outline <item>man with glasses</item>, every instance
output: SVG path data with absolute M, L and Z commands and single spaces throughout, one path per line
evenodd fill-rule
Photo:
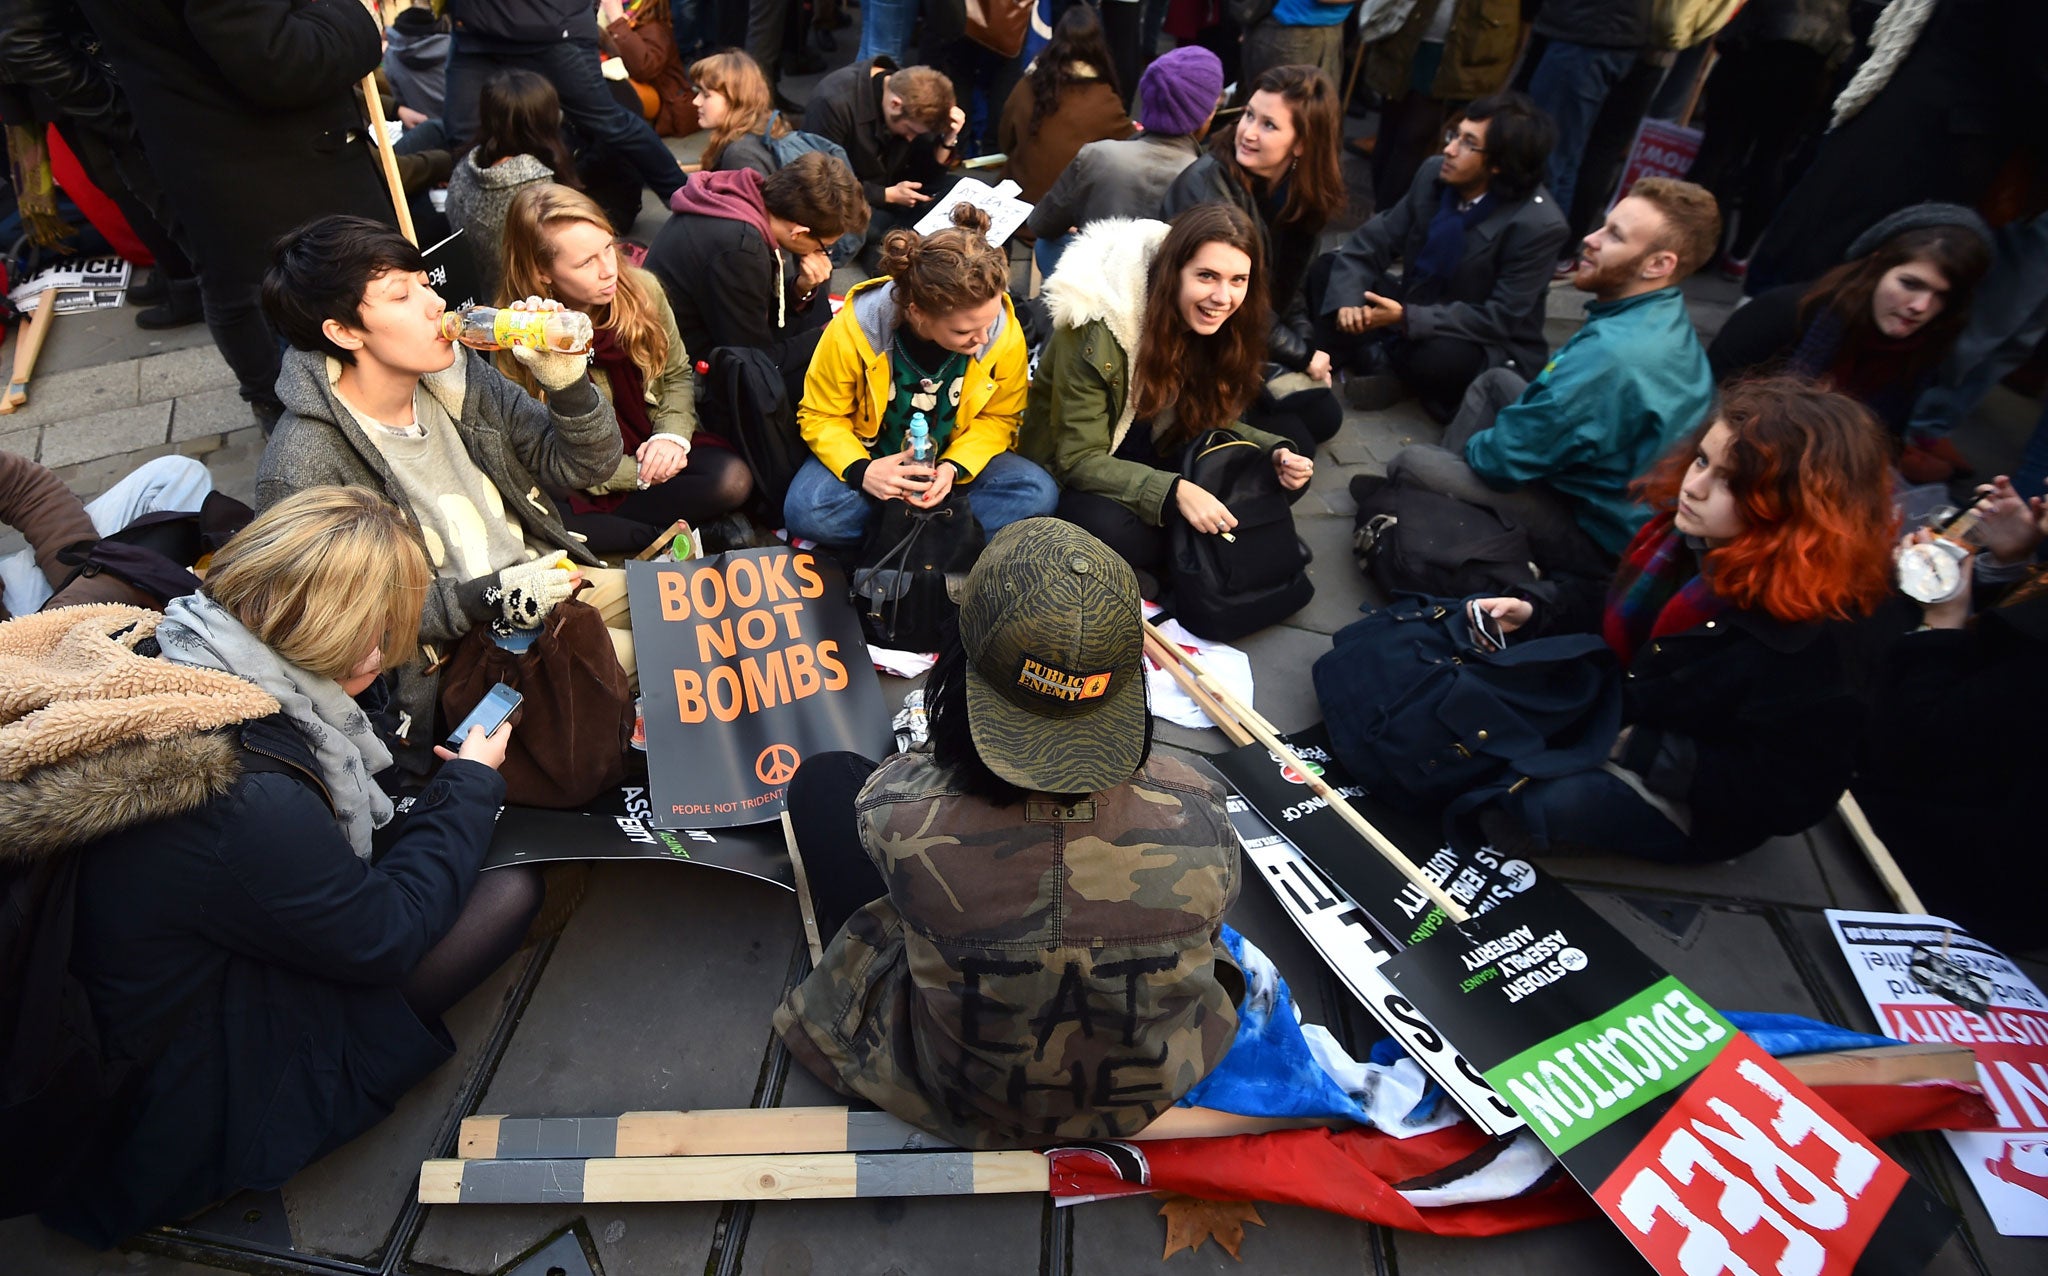
M 1528 378 L 1545 363 L 1544 302 L 1553 266 L 1570 234 L 1562 211 L 1540 183 L 1555 132 L 1550 120 L 1521 93 L 1509 92 L 1476 100 L 1445 134 L 1443 154 L 1424 163 L 1404 198 L 1376 215 L 1312 269 L 1308 286 L 1318 343 L 1346 373 L 1346 395 L 1352 406 L 1369 410 L 1386 408 L 1412 392 L 1436 421 L 1448 422 L 1471 382 L 1489 368 L 1508 367 Z

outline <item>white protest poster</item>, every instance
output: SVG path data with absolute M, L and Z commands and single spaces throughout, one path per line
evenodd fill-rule
M 963 203 L 979 207 L 990 215 L 991 225 L 986 238 L 991 245 L 1001 246 L 1023 223 L 1033 209 L 1033 205 L 1016 198 L 1022 189 L 1013 181 L 1006 180 L 994 187 L 976 179 L 964 177 L 957 181 L 947 196 L 934 202 L 914 228 L 919 235 L 928 235 L 952 225 L 952 209 Z
M 1979 1080 L 2000 1123 L 1996 1130 L 1945 1132 L 1999 1233 L 2015 1236 L 2048 1236 L 2048 1002 L 2037 985 L 2009 958 L 1946 920 L 1931 916 L 1827 910 L 1826 917 L 1883 1034 L 1910 1042 L 1949 1042 L 1975 1051 Z
M 118 255 L 86 258 L 68 258 L 45 267 L 15 285 L 8 291 L 8 298 L 19 309 L 27 311 L 42 292 L 54 290 L 57 295 L 53 305 L 55 313 L 64 314 L 117 307 L 122 304 L 131 273 L 130 264 Z

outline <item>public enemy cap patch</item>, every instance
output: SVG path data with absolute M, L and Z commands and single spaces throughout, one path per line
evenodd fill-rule
M 1027 692 L 1064 703 L 1073 703 L 1101 698 L 1108 693 L 1112 680 L 1112 671 L 1078 672 L 1066 670 L 1026 654 L 1020 657 L 1014 685 Z

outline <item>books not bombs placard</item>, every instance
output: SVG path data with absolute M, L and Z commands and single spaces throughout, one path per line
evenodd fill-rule
M 774 820 L 784 807 L 788 783 L 803 759 L 819 752 L 846 750 L 877 758 L 894 751 L 890 720 L 839 568 L 809 551 L 779 547 L 738 551 L 683 562 L 629 563 L 628 590 L 640 680 L 652 799 L 648 823 L 659 829 L 726 827 Z
M 1954 1226 L 1954 1214 L 1689 988 L 1661 968 L 1563 886 L 1540 874 L 1522 895 L 1459 927 L 1447 926 L 1386 964 L 1386 973 L 1477 1066 L 1657 1270 L 1677 1276 L 1713 1272 L 1918 1273 Z

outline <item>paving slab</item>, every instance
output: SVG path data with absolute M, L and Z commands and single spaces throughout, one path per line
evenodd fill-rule
M 174 443 L 256 427 L 256 421 L 251 408 L 233 384 L 223 387 L 184 392 L 176 398 L 170 424 L 170 438 Z M 149 393 L 145 383 L 144 394 Z
M 135 325 L 134 317 L 143 308 L 125 305 L 119 308 L 55 316 L 38 359 L 38 375 L 101 366 L 188 348 L 212 347 L 211 333 L 202 322 L 167 330 L 142 330 Z
M 139 391 L 142 402 L 178 397 L 223 387 L 233 388 L 238 384 L 234 373 L 214 346 L 207 344 L 150 356 L 140 360 L 138 365 Z
M 1250 656 L 1255 673 L 1254 708 L 1283 733 L 1299 730 L 1320 721 L 1322 716 L 1308 672 L 1315 659 L 1330 649 L 1329 635 L 1285 624 L 1270 627 L 1233 643 Z
M 1534 857 L 1546 869 L 1566 881 L 1673 891 L 1684 894 L 1808 904 L 1831 903 L 1828 878 L 1821 872 L 1805 834 L 1772 839 L 1755 850 L 1731 860 L 1705 864 L 1671 865 L 1616 856 Z
M 767 1019 L 780 997 L 798 938 L 798 923 L 786 892 L 734 875 L 667 865 L 606 864 L 594 868 L 587 894 L 559 941 L 476 1110 L 486 1113 L 530 1115 L 600 1115 L 639 1110 L 746 1107 L 753 1101 L 768 1040 Z M 434 1207 L 409 1254 L 418 1263 L 465 1273 L 491 1272 L 576 1219 L 585 1219 L 606 1273 L 699 1272 L 710 1254 L 719 1204 Z
M 1767 1010 L 1821 1017 L 1822 1007 L 1801 975 L 1801 964 L 1793 958 L 1769 917 L 1759 911 L 1716 903 L 1698 905 L 1698 917 L 1683 937 L 1675 936 L 1651 911 L 1632 905 L 1625 895 L 1580 889 L 1578 894 L 1649 956 L 1721 1010 Z
M 32 459 L 36 458 L 40 443 L 41 427 L 30 426 L 21 428 L 12 428 L 0 433 L 0 451 Z M 11 422 L 11 418 L 0 417 L 0 422 Z
M 138 364 L 133 360 L 61 371 L 47 368 L 38 360 L 38 372 L 29 383 L 27 402 L 8 418 L 10 427 L 59 423 L 83 423 L 83 418 L 138 404 Z M 106 455 L 105 450 L 92 455 Z
M 53 424 L 44 431 L 40 460 L 45 465 L 54 468 L 110 456 L 122 456 L 166 443 L 173 404 L 169 400 L 118 408 Z
M 754 1203 L 736 1271 L 753 1276 L 956 1276 L 962 1273 L 1036 1272 L 1043 1270 L 1041 1257 L 1051 1198 L 1037 1193 L 978 1197 L 942 1197 L 766 1202 Z
M 1307 570 L 1316 592 L 1309 603 L 1287 620 L 1291 626 L 1329 635 L 1360 617 L 1360 606 L 1368 597 L 1367 584 L 1351 551 L 1355 520 L 1348 516 L 1328 515 L 1303 517 L 1297 512 L 1295 523 L 1297 533 L 1315 555 Z

